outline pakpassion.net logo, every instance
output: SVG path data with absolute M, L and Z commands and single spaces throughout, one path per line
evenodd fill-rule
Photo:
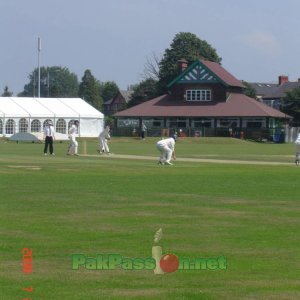
M 82 268 L 89 270 L 113 270 L 117 269 L 130 270 L 153 270 L 155 274 L 161 274 L 174 272 L 178 270 L 227 270 L 227 262 L 226 257 L 222 256 L 211 258 L 197 258 L 193 259 L 186 257 L 179 257 L 172 253 L 162 254 L 162 247 L 157 245 L 152 247 L 152 257 L 144 258 L 129 258 L 116 253 L 106 254 L 98 254 L 94 257 L 89 257 L 83 254 L 72 254 L 72 270 L 78 270 Z M 155 233 L 154 242 L 157 243 L 162 239 L 162 229 L 160 229 Z

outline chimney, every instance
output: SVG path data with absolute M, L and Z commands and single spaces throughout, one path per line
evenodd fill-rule
M 184 59 L 180 59 L 180 61 L 179 59 L 177 63 L 178 67 L 178 73 L 182 73 L 188 66 L 188 62 Z
M 288 76 L 284 75 L 280 75 L 278 78 L 278 82 L 280 86 L 281 85 L 287 82 L 289 82 Z

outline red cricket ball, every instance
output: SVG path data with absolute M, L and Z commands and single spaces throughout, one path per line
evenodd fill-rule
M 162 256 L 160 260 L 160 266 L 162 270 L 166 273 L 174 272 L 178 269 L 179 265 L 179 261 L 178 257 L 174 254 L 166 254 Z

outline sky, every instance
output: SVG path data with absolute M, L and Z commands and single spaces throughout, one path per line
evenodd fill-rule
M 154 54 L 162 58 L 165 49 L 169 48 L 175 35 L 180 32 L 192 32 L 199 38 L 208 42 L 222 59 L 222 66 L 239 79 L 251 82 L 267 82 L 277 83 L 279 75 L 288 75 L 291 81 L 297 81 L 300 76 L 300 61 L 299 57 L 300 43 L 300 0 L 216 0 L 212 1 L 196 0 L 87 0 L 83 1 L 63 0 L 0 0 L 1 17 L 0 22 L 0 94 L 2 94 L 6 85 L 16 96 L 29 81 L 28 76 L 38 65 L 38 36 L 41 40 L 40 66 L 58 66 L 68 68 L 70 72 L 75 73 L 80 81 L 85 70 L 89 69 L 100 82 L 115 81 L 119 88 L 125 90 L 129 85 L 138 83 L 143 80 L 144 64 Z

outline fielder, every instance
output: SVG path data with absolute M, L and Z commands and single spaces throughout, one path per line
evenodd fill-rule
M 300 134 L 299 132 L 296 140 L 295 139 L 295 144 L 298 145 L 300 145 Z
M 297 139 L 295 141 L 296 147 L 296 151 L 295 164 L 298 165 L 300 164 L 300 133 L 298 133 Z
M 173 164 L 170 161 L 172 157 L 175 161 L 176 160 L 175 147 L 175 143 L 177 139 L 177 135 L 175 133 L 172 137 L 158 141 L 156 145 L 158 150 L 160 151 L 160 157 L 158 163 L 159 164 L 164 165 L 162 164 L 171 165 Z
M 96 151 L 99 153 L 104 153 L 104 152 L 108 154 L 110 153 L 108 145 L 108 141 L 110 138 L 110 127 L 108 126 L 106 126 L 104 130 L 100 132 L 100 133 L 98 137 L 99 141 L 99 150 Z
M 69 142 L 70 140 L 67 151 L 67 155 L 71 155 L 73 154 L 77 156 L 78 156 L 78 142 L 76 140 L 76 135 L 77 129 L 79 125 L 79 121 L 77 120 L 75 120 L 73 125 L 70 127 L 69 132 Z

